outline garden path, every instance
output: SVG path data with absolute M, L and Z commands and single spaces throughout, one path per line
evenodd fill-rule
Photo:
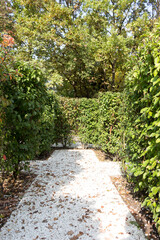
M 121 175 L 119 163 L 113 162 L 100 162 L 95 155 L 94 151 L 86 149 L 68 149 L 64 150 L 56 150 L 47 161 L 31 161 L 31 169 L 37 176 L 31 186 L 27 191 L 8 221 L 1 230 L 0 235 L 0 240 L 74 240 L 78 239 L 85 240 L 145 240 L 145 237 L 141 229 L 137 226 L 136 221 L 129 211 L 126 205 L 121 198 L 118 192 L 112 183 L 110 177 L 112 175 Z

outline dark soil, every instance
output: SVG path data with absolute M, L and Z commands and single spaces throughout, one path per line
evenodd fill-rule
M 138 224 L 143 230 L 147 239 L 152 240 L 159 240 L 160 238 L 160 237 L 156 228 L 155 224 L 153 220 L 152 214 L 148 209 L 144 208 L 141 207 L 141 201 L 140 197 L 135 194 L 134 191 L 134 186 L 130 183 L 128 183 L 127 178 L 126 180 L 125 176 L 114 176 L 116 177 L 111 177 L 111 179 L 116 188 L 124 201 L 128 207 L 130 211 L 136 220 Z M 105 153 L 100 151 L 101 150 L 94 150 L 96 155 L 100 161 L 104 161 L 111 160 L 112 158 L 112 156 L 108 158 Z
M 6 222 L 10 216 L 13 210 L 15 210 L 18 204 L 22 198 L 25 192 L 29 187 L 33 181 L 35 177 L 35 175 L 34 174 L 21 172 L 17 180 L 14 180 L 12 176 L 8 176 L 5 180 L 3 186 L 4 190 L 2 194 L 1 192 L 0 205 L 0 229 Z
M 160 237 L 156 229 L 156 227 L 152 217 L 152 214 L 148 209 L 144 208 L 141 207 L 141 202 L 134 192 L 134 186 L 133 188 L 132 184 L 128 183 L 125 177 L 121 176 L 116 176 L 118 177 L 111 177 L 111 179 L 113 183 L 117 189 L 121 196 L 124 201 L 128 207 L 130 211 L 135 218 L 138 224 L 143 230 L 145 234 L 146 237 L 151 240 L 152 239 L 156 240 L 160 239 Z
M 6 177 L 6 178 L 3 185 L 4 190 L 2 194 L 1 192 L 0 199 L 0 230 L 5 223 L 6 223 L 12 212 L 13 211 L 15 210 L 18 204 L 22 198 L 26 190 L 29 188 L 36 176 L 35 174 L 25 172 L 21 172 L 16 181 L 13 177 L 12 175 Z M 36 157 L 35 160 L 47 160 L 53 152 L 55 149 L 56 148 L 52 149 L 48 152 L 45 152 L 39 156 Z
M 35 160 L 47 160 L 56 149 L 60 149 L 58 148 L 51 148 L 51 150 L 49 151 L 45 151 L 43 152 L 39 155 L 35 157 Z

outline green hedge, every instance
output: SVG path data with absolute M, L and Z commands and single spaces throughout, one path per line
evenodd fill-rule
M 152 211 L 154 219 L 160 232 L 160 42 L 159 38 L 160 24 L 153 33 L 145 39 L 143 44 L 137 53 L 136 65 L 130 73 L 126 82 L 126 122 L 126 132 L 127 138 L 126 147 L 126 151 L 128 159 L 126 163 L 126 170 L 130 179 L 135 185 L 135 191 L 140 192 L 143 197 L 144 195 L 144 201 L 143 205 L 147 207 Z
M 121 119 L 122 111 L 121 113 L 122 97 L 122 93 L 115 92 L 115 93 L 111 92 L 107 92 L 107 93 L 99 95 L 99 109 L 98 130 L 98 143 L 101 147 L 103 151 L 113 154 L 115 157 L 119 157 L 120 150 L 122 146 L 121 143 L 121 137 L 122 133 L 120 123 L 121 125 Z
M 6 157 L 5 166 L 7 172 L 13 171 L 15 178 L 19 171 L 20 162 L 24 161 L 31 159 L 35 156 L 36 150 L 38 146 L 37 136 L 39 129 L 39 121 L 43 111 L 44 111 L 46 91 L 44 78 L 40 71 L 40 70 L 29 67 L 26 65 L 16 64 L 15 68 L 17 69 L 17 75 L 14 76 L 1 84 L 4 93 L 8 103 L 3 110 L 4 114 L 4 118 L 3 131 L 6 133 L 4 137 L 3 144 L 3 153 Z
M 55 95 L 48 93 L 45 85 L 46 81 L 45 78 L 40 69 L 35 68 L 22 63 L 18 63 L 14 66 L 16 74 L 12 75 L 8 74 L 6 79 L 0 83 L 1 91 L 6 101 L 1 102 L 0 121 L 0 148 L 1 152 L 0 159 L 0 186 L 3 191 L 3 182 L 6 174 L 13 173 L 14 177 L 16 178 L 20 170 L 28 166 L 28 161 L 33 159 L 36 156 L 46 151 L 49 151 L 53 143 L 60 141 L 65 145 L 68 140 L 68 137 L 70 133 L 70 127 L 63 113 L 63 108 Z
M 78 118 L 79 122 L 79 135 L 83 143 L 94 144 L 96 144 L 98 139 L 98 131 L 97 133 L 98 125 L 97 127 L 98 121 L 98 103 L 97 99 L 88 99 L 82 98 L 79 104 L 80 112 L 80 114 Z
M 61 98 L 61 102 L 64 107 L 65 113 L 72 130 L 79 135 L 81 141 L 85 144 L 92 144 L 106 152 L 111 153 L 116 156 L 118 156 L 118 150 L 121 146 L 120 141 L 120 136 L 121 132 L 120 127 L 120 119 L 121 115 L 120 113 L 120 109 L 122 94 L 118 93 L 106 92 L 108 93 L 100 93 L 97 98 L 88 99 L 86 98 L 75 99 L 71 98 Z

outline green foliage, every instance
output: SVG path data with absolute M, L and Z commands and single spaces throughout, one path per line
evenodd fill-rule
M 14 29 L 13 24 L 14 26 L 13 21 L 13 14 L 12 16 L 13 12 L 11 6 L 11 1 L 7 0 L 1 0 L 0 5 L 0 33 L 1 33 L 5 31 L 5 32 L 9 32 L 11 35 L 11 30 L 13 34 Z
M 70 140 L 70 127 L 67 120 L 62 106 L 56 96 L 47 92 L 45 84 L 45 79 L 42 73 L 39 69 L 23 64 L 18 63 L 14 67 L 17 73 L 13 76 L 9 75 L 8 79 L 1 82 L 1 88 L 4 98 L 2 103 L 1 101 L 0 130 L 0 147 L 1 153 L 0 170 L 2 177 L 12 172 L 15 178 L 16 178 L 20 170 L 27 167 L 28 161 L 32 159 L 36 156 L 50 150 L 53 143 L 61 141 L 65 147 Z M 1 190 L 3 186 L 3 180 L 2 178 Z
M 87 143 L 96 144 L 98 141 L 98 119 L 99 115 L 98 106 L 99 106 L 98 101 L 97 99 L 90 99 L 82 98 L 80 102 L 80 110 L 81 112 L 79 118 L 79 135 L 83 143 Z
M 99 96 L 99 116 L 98 123 L 99 135 L 98 142 L 102 149 L 106 152 L 112 153 L 118 157 L 118 150 L 120 149 L 121 145 L 121 133 L 120 129 L 121 113 L 121 111 L 122 93 L 116 93 L 108 92 Z
M 47 152 L 51 150 L 51 146 L 55 143 L 57 144 L 57 143 L 61 142 L 65 148 L 66 145 L 71 143 L 71 130 L 70 125 L 66 116 L 66 112 L 61 104 L 60 100 L 57 96 L 52 94 L 53 93 L 48 93 L 46 99 L 45 108 L 40 120 L 40 129 L 37 138 L 39 138 L 39 147 L 37 151 L 38 154 L 42 154 L 47 151 Z
M 5 111 L 6 107 L 10 104 L 7 98 L 8 97 L 5 93 L 4 89 L 3 88 L 4 84 L 8 83 L 12 79 L 12 75 L 16 75 L 16 71 L 14 71 L 12 67 L 13 65 L 13 55 L 11 51 L 14 43 L 14 39 L 9 35 L 7 34 L 5 30 L 9 28 L 10 24 L 8 26 L 8 19 L 6 18 L 4 22 L 4 25 L 1 25 L 2 28 L 0 30 L 3 31 L 3 35 L 1 31 L 0 40 L 0 170 L 2 174 L 1 173 L 0 180 L 0 191 L 3 192 L 3 182 L 5 178 L 4 174 L 8 169 L 7 165 L 8 167 L 6 156 L 4 153 L 4 147 L 6 143 L 5 139 L 8 134 L 7 128 L 6 130 L 5 128 L 6 116 Z M 0 3 L 0 9 L 2 6 L 2 14 L 6 14 L 7 9 L 7 5 L 5 5 L 5 1 L 2 1 L 1 5 Z
M 63 107 L 63 109 L 65 113 L 65 115 L 71 128 L 71 132 L 72 131 L 77 134 L 78 133 L 79 123 L 80 122 L 79 119 L 81 112 L 80 105 L 81 99 L 77 98 L 68 98 L 62 97 L 61 96 L 60 101 Z
M 109 92 L 105 93 L 100 93 L 97 99 L 81 99 L 78 108 L 80 112 L 78 119 L 79 121 L 79 135 L 81 139 L 84 143 L 90 143 L 100 148 L 104 151 L 114 155 L 119 147 L 118 141 L 119 137 L 119 130 L 118 126 L 119 122 L 119 113 L 118 111 L 120 106 L 121 98 L 121 93 L 116 93 Z
M 4 109 L 5 116 L 4 129 L 7 133 L 4 140 L 4 144 L 3 149 L 5 154 L 7 158 L 7 167 L 8 171 L 13 171 L 15 176 L 18 174 L 20 162 L 28 160 L 33 158 L 36 152 L 38 144 L 37 136 L 39 128 L 39 120 L 41 116 L 44 109 L 46 90 L 43 77 L 40 70 L 29 67 L 18 63 L 15 67 L 18 71 L 18 75 L 12 78 L 8 81 L 3 82 L 2 88 L 6 98 L 8 102 L 8 104 Z
M 65 148 L 67 146 L 65 145 L 70 145 L 71 141 L 71 127 L 68 120 L 64 106 L 62 105 L 59 98 L 56 98 L 54 109 L 55 109 L 55 141 L 56 143 L 60 142 L 62 143 Z
M 65 110 L 68 121 L 71 126 L 72 130 L 73 130 L 80 136 L 81 140 L 84 144 L 92 144 L 97 147 L 102 149 L 102 150 L 111 154 L 116 155 L 117 151 L 121 147 L 120 140 L 122 134 L 119 127 L 120 121 L 120 113 L 121 97 L 121 93 L 105 92 L 107 93 L 99 93 L 98 98 L 86 99 L 88 98 L 72 99 L 74 98 L 69 99 L 65 98 L 61 99 L 63 105 Z
M 37 0 L 30 2 L 23 0 L 13 0 L 13 4 L 15 23 L 17 47 L 15 53 L 16 59 L 31 62 L 36 61 L 38 65 L 42 65 L 50 82 L 61 96 L 74 97 L 84 97 L 91 98 L 101 90 L 106 91 L 120 91 L 124 86 L 124 77 L 128 69 L 128 62 L 135 47 L 139 43 L 148 23 L 149 16 L 146 14 L 143 19 L 142 14 L 147 12 L 146 7 L 145 0 L 139 1 L 132 0 L 128 1 L 115 0 L 113 1 L 106 0 L 80 1 L 43 1 Z M 127 27 L 130 22 L 132 27 Z M 138 20 L 138 24 L 134 23 Z
M 43 154 L 44 152 L 48 152 L 51 150 L 51 146 L 55 141 L 55 117 L 56 119 L 55 112 L 55 96 L 51 94 L 47 94 L 46 99 L 44 110 L 40 119 L 40 124 L 39 131 L 37 135 L 37 139 L 39 139 L 39 146 L 37 149 L 37 155 Z
M 126 100 L 127 116 L 126 133 L 127 137 L 126 146 L 126 151 L 128 156 L 128 160 L 126 166 L 127 172 L 130 176 L 131 181 L 135 182 L 135 191 L 143 192 L 144 200 L 144 205 L 151 209 L 155 221 L 160 229 L 160 153 L 160 103 L 159 99 L 160 93 L 160 82 L 159 73 L 160 75 L 159 32 L 160 26 L 158 24 L 153 31 L 144 41 L 144 45 L 140 46 L 137 55 L 136 64 L 134 68 L 131 72 L 126 83 Z

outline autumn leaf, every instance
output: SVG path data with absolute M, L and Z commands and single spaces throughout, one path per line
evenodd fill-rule
M 79 233 L 71 238 L 69 239 L 72 240 L 76 240 L 81 236 L 84 234 L 84 233 L 80 231 Z
M 48 229 L 53 229 L 53 225 L 52 227 L 49 223 L 48 225 Z
M 100 213 L 102 213 L 101 209 L 96 210 Z
M 37 237 L 32 240 L 37 240 L 38 239 L 38 235 Z
M 73 235 L 74 232 L 72 231 L 70 231 L 66 234 L 69 235 Z

